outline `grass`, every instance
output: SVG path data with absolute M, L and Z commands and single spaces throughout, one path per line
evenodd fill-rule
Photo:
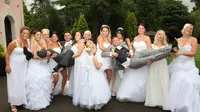
M 198 52 L 195 58 L 195 62 L 198 69 L 199 68 L 200 71 L 200 43 L 198 47 Z
M 198 69 L 199 68 L 200 71 L 200 43 L 198 46 L 198 50 L 197 54 L 195 58 L 195 62 Z M 174 58 L 171 57 L 167 58 L 168 65 L 172 60 Z

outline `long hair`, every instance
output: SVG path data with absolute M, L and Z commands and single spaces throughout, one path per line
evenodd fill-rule
M 108 38 L 111 38 L 111 30 L 109 26 L 107 25 L 102 25 L 100 29 L 100 35 L 98 36 L 103 37 L 102 32 L 103 28 L 109 29 L 107 30 L 109 31 Z
M 37 50 L 41 49 L 46 50 L 47 49 L 47 45 L 45 41 L 41 36 L 40 39 L 41 40 L 39 40 L 41 44 L 42 45 L 39 45 L 35 38 L 35 34 L 38 32 L 41 32 L 37 30 L 36 30 L 32 32 L 31 40 L 31 44 L 35 45 Z
M 165 32 L 162 30 L 158 30 L 156 33 L 155 37 L 154 38 L 154 44 L 157 44 L 158 40 L 157 41 L 157 36 L 159 32 L 162 34 L 163 38 L 162 43 L 163 45 L 167 45 L 168 43 L 167 42 L 167 38 Z

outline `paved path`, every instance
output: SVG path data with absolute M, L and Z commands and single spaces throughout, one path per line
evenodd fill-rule
M 163 109 L 157 108 L 152 108 L 146 107 L 142 104 L 144 103 L 123 103 L 119 102 L 113 97 L 111 101 L 100 110 L 96 111 L 99 112 L 165 112 L 161 110 Z M 76 107 L 72 105 L 72 100 L 70 97 L 66 96 L 55 96 L 50 106 L 45 109 L 40 111 L 35 111 L 38 112 L 94 112 L 94 110 L 89 110 L 91 111 L 84 109 L 79 108 L 81 107 Z M 7 92 L 6 77 L 0 77 L 0 112 L 10 112 L 10 108 L 8 103 L 7 102 Z M 20 107 L 18 112 L 36 112 L 34 111 L 27 110 L 22 107 Z

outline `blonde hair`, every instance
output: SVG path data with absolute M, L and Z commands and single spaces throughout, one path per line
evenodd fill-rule
M 107 30 L 109 31 L 108 38 L 111 38 L 111 30 L 109 26 L 107 25 L 102 25 L 100 31 L 100 37 L 103 37 L 102 32 L 103 28 L 109 29 Z
M 39 40 L 41 44 L 41 46 L 39 45 L 35 38 L 35 34 L 38 32 L 39 32 L 41 31 L 37 31 L 33 33 L 31 37 L 31 44 L 36 46 L 37 51 L 42 50 L 42 49 L 45 50 L 47 49 L 47 45 L 45 40 L 41 37 L 40 36 L 40 40 Z
M 157 36 L 159 32 L 161 33 L 163 37 L 162 42 L 163 45 L 167 45 L 168 43 L 167 42 L 167 38 L 165 32 L 162 30 L 158 30 L 156 33 L 156 34 L 154 38 L 154 44 L 157 44 L 158 41 Z
M 84 32 L 84 37 L 87 32 L 90 36 L 89 37 L 90 40 L 92 36 L 91 31 L 87 30 Z
M 46 32 L 50 33 L 49 29 L 42 29 L 41 31 L 42 35 L 45 31 Z
M 182 35 L 184 31 L 188 26 L 194 26 L 192 24 L 188 23 L 186 23 L 183 27 L 182 31 L 181 29 Z M 192 36 L 192 33 L 191 34 Z

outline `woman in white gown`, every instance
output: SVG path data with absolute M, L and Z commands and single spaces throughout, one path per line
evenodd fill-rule
M 25 108 L 32 110 L 39 110 L 45 108 L 49 105 L 51 100 L 50 98 L 52 82 L 51 73 L 49 70 L 49 68 L 47 66 L 47 59 L 42 59 L 37 56 L 37 51 L 41 50 L 43 49 L 44 51 L 47 47 L 46 44 L 44 40 L 41 36 L 41 34 L 39 31 L 35 31 L 32 36 L 31 39 L 31 51 L 32 51 L 34 55 L 34 59 L 31 59 L 28 66 L 26 80 L 26 91 L 27 103 L 25 106 Z
M 80 102 L 80 98 L 82 89 L 81 85 L 83 82 L 83 80 L 85 76 L 86 66 L 88 62 L 89 56 L 89 55 L 85 50 L 85 45 L 82 39 L 81 33 L 80 32 L 76 32 L 75 34 L 75 38 L 76 42 L 72 47 L 71 49 L 74 53 L 73 58 L 75 58 L 75 62 L 73 67 L 72 68 L 69 81 L 68 84 L 67 91 L 67 95 L 71 96 L 73 99 L 73 105 L 77 106 Z
M 107 25 L 102 25 L 101 29 L 100 30 L 100 34 L 98 38 L 97 39 L 97 49 L 96 56 L 97 58 L 102 64 L 104 66 L 107 77 L 107 78 L 109 85 L 111 80 L 112 74 L 112 68 L 111 61 L 111 57 L 102 57 L 101 55 L 102 51 L 105 52 L 109 52 L 109 50 L 105 48 L 108 48 L 111 44 L 111 31 L 109 26 Z
M 198 48 L 198 44 L 197 39 L 191 36 L 192 34 L 193 26 L 190 24 L 185 24 L 182 31 L 183 36 L 181 38 L 177 39 L 179 47 L 179 51 L 177 53 L 171 54 L 177 57 L 170 63 L 169 67 L 171 78 L 170 83 L 169 94 L 167 98 L 166 99 L 166 105 L 165 103 L 164 108 L 165 110 L 169 110 L 172 112 L 200 112 L 200 77 L 198 74 L 199 72 L 195 65 L 195 62 L 194 57 L 196 56 Z
M 148 72 L 148 65 L 142 67 L 137 69 L 127 68 L 124 70 L 124 74 L 122 79 L 117 93 L 117 97 L 116 97 L 119 101 L 126 102 L 124 101 L 133 102 L 143 102 L 145 101 L 146 91 L 145 93 L 146 87 L 147 78 Z M 139 25 L 138 30 L 139 35 L 134 38 L 133 47 L 136 51 L 145 50 L 145 49 L 152 50 L 150 37 L 144 35 L 145 30 L 144 25 Z M 149 64 L 151 64 L 151 61 L 149 60 L 146 62 Z
M 29 31 L 27 27 L 22 27 L 20 30 L 20 38 L 16 40 L 14 40 L 10 43 L 9 43 L 5 58 L 6 60 L 6 69 L 5 69 L 7 73 L 7 81 L 8 99 L 9 104 L 10 103 L 12 112 L 17 112 L 17 110 L 16 106 L 26 104 L 26 100 L 25 83 L 25 79 L 27 68 L 28 62 L 23 52 L 23 47 L 29 48 L 28 47 L 28 41 L 27 39 L 29 35 Z
M 157 61 L 151 64 L 149 68 L 149 73 L 147 83 L 146 98 L 145 102 L 145 106 L 156 107 L 154 106 L 159 106 L 163 107 L 166 98 L 168 94 L 169 82 L 169 73 L 168 69 L 167 60 L 166 59 L 162 59 L 162 60 Z M 154 49 L 158 49 L 167 46 L 166 36 L 164 31 L 162 30 L 158 30 L 156 34 L 154 40 L 154 44 L 152 44 L 152 48 Z
M 103 108 L 103 105 L 107 104 L 111 97 L 110 87 L 109 86 L 107 80 L 105 76 L 104 67 L 103 69 L 102 63 L 99 63 L 97 58 L 94 55 L 96 51 L 96 47 L 95 44 L 91 43 L 90 43 L 86 45 L 88 45 L 90 49 L 88 52 L 90 54 L 89 59 L 86 66 L 85 66 L 86 68 L 84 72 L 85 73 L 83 78 L 81 82 L 81 94 L 79 103 L 82 108 L 93 109 L 98 110 L 96 109 L 101 109 L 102 106 Z

